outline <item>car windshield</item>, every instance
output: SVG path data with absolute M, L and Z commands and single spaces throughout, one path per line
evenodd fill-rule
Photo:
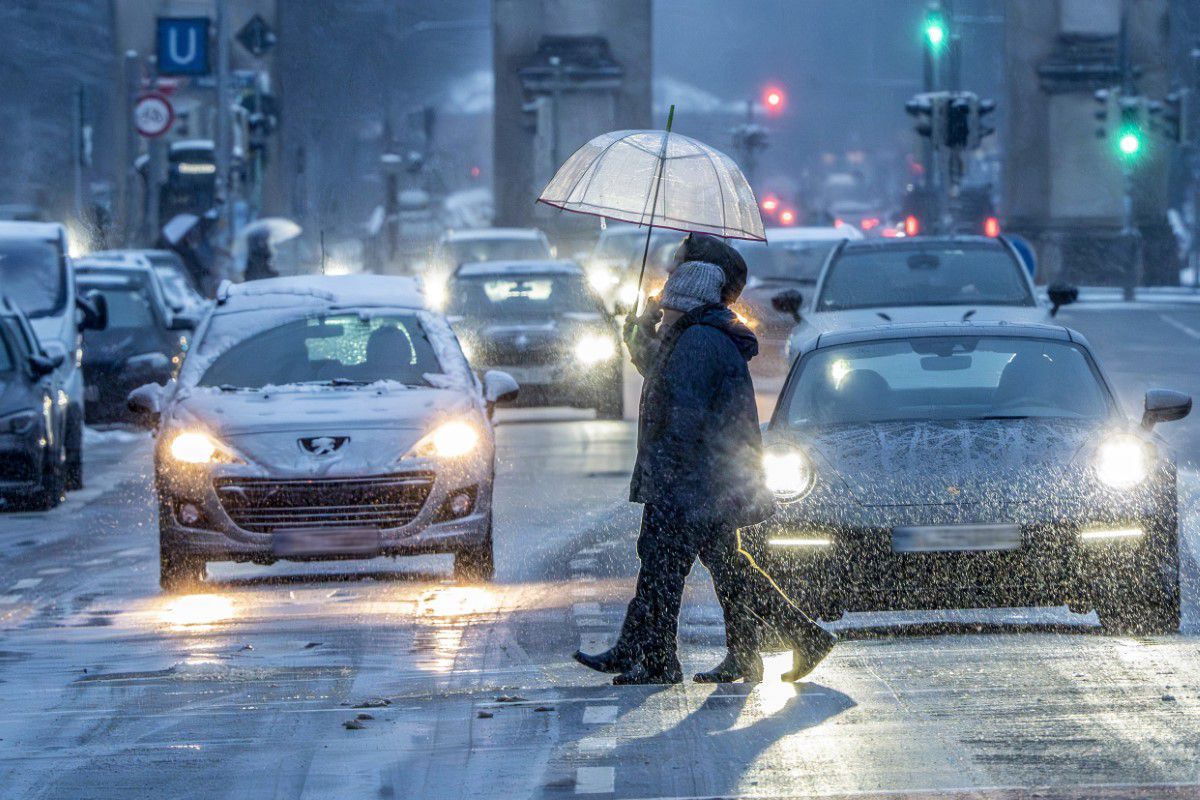
M 749 275 L 760 280 L 808 282 L 815 283 L 826 258 L 837 242 L 831 241 L 810 242 L 795 242 L 739 244 L 737 248 L 746 261 Z
M 450 262 L 456 265 L 481 262 L 517 260 L 538 260 L 551 258 L 552 254 L 545 242 L 540 239 L 522 239 L 482 238 L 449 242 L 444 246 Z
M 815 351 L 801 360 L 781 402 L 785 424 L 791 427 L 904 420 L 946 420 L 1042 417 L 1051 418 L 1100 419 L 1112 413 L 1112 401 L 1089 356 L 1076 344 L 1032 338 L 976 337 L 930 337 L 849 344 Z
M 241 389 L 255 389 L 272 385 L 312 384 L 351 385 L 387 381 L 423 386 L 429 385 L 426 374 L 442 372 L 437 356 L 416 314 L 337 314 L 299 319 L 249 335 L 217 356 L 197 382 L 201 386 Z M 241 315 L 231 315 L 217 319 L 204 341 L 222 342 L 237 332 Z M 196 353 L 204 361 L 204 342 Z
M 890 247 L 875 247 L 858 250 L 844 249 L 831 263 L 815 307 L 819 312 L 881 307 L 960 305 L 999 305 L 1032 306 L 1035 301 L 1017 261 L 1005 250 L 997 246 L 952 245 L 935 247 L 901 245 Z
M 31 318 L 51 316 L 61 313 L 66 301 L 66 269 L 58 247 L 52 242 L 36 240 L 12 239 L 0 239 L 0 289 Z
M 447 311 L 450 315 L 487 318 L 496 317 L 522 317 L 556 315 L 567 313 L 596 313 L 600 311 L 597 300 L 590 292 L 584 279 L 576 275 L 495 275 L 459 277 L 451 282 Z
M 152 303 L 145 288 L 130 284 L 115 285 L 81 280 L 79 284 L 81 291 L 97 291 L 104 297 L 107 304 L 107 325 L 104 331 L 132 331 L 155 327 L 156 323 Z M 84 335 L 89 335 L 93 332 L 89 331 Z

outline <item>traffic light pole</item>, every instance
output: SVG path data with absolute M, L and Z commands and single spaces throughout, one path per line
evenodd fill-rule
M 1121 237 L 1125 246 L 1128 268 L 1123 288 L 1123 296 L 1126 301 L 1131 301 L 1135 298 L 1136 288 L 1141 282 L 1143 271 L 1141 234 L 1134 221 L 1134 153 L 1130 152 L 1122 161 L 1123 185 L 1123 215 Z M 1118 58 L 1122 79 L 1122 97 L 1132 98 L 1136 96 L 1133 71 L 1129 55 L 1129 44 L 1128 1 L 1122 0 L 1119 38 L 1118 43 Z

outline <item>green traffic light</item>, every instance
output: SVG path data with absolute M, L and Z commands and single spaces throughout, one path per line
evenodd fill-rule
M 1139 152 L 1141 145 L 1140 138 L 1136 132 L 1126 132 L 1121 134 L 1118 140 L 1118 147 L 1121 153 L 1126 156 L 1134 156 Z
M 924 33 L 930 45 L 934 49 L 940 49 L 946 37 L 947 31 L 943 20 L 939 15 L 933 14 L 926 17 Z

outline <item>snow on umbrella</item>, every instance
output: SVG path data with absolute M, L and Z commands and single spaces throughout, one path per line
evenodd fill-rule
M 271 245 L 283 243 L 298 236 L 303 232 L 301 226 L 290 219 L 279 217 L 265 217 L 247 224 L 240 232 L 241 237 L 248 238 L 265 232 Z
M 199 221 L 199 217 L 194 214 L 188 213 L 181 213 L 171 218 L 162 228 L 162 234 L 165 239 L 173 245 L 176 244 L 186 236 L 196 225 Z
M 640 289 L 650 242 L 650 228 L 657 227 L 755 241 L 767 241 L 755 196 L 741 170 L 729 156 L 690 137 L 671 132 L 674 110 L 672 105 L 665 130 L 628 130 L 606 133 L 587 142 L 561 166 L 537 201 L 567 211 L 647 226 L 647 238 L 638 285 Z

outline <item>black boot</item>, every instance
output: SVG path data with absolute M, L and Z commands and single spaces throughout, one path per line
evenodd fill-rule
M 719 665 L 708 671 L 696 673 L 693 678 L 694 682 L 701 683 L 729 683 L 744 679 L 748 683 L 754 683 L 761 682 L 763 677 L 763 667 L 761 658 L 757 653 L 736 655 L 730 651 Z
M 626 672 L 638 664 L 636 658 L 623 649 L 615 647 L 598 654 L 592 655 L 577 651 L 572 655 L 575 661 L 588 668 L 602 673 L 615 674 Z
M 796 682 L 811 672 L 830 652 L 837 641 L 837 637 L 821 628 L 819 631 L 807 636 L 800 640 L 792 642 L 793 668 L 781 676 L 781 680 L 785 682 Z
M 677 661 L 672 665 L 654 666 L 650 667 L 644 664 L 637 664 L 630 669 L 616 676 L 613 680 L 613 685 L 644 685 L 677 684 L 682 683 L 682 669 Z

